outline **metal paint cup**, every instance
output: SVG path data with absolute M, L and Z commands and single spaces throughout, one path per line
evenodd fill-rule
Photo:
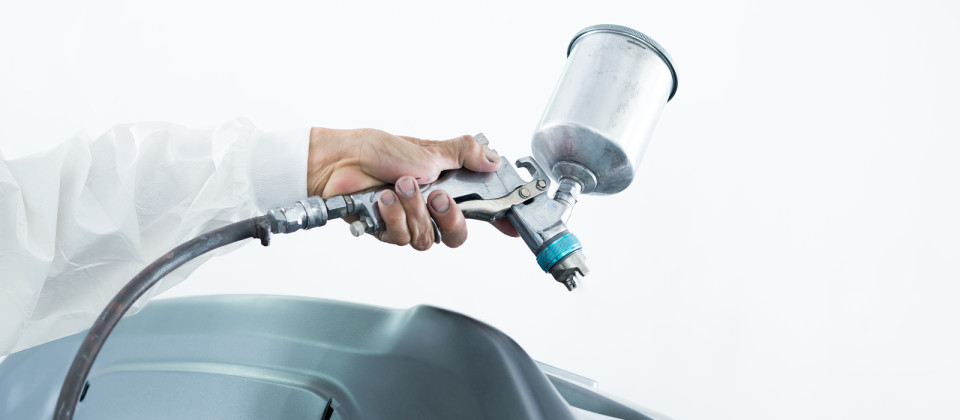
M 676 94 L 677 76 L 668 54 L 659 44 L 636 30 L 616 25 L 595 25 L 580 31 L 569 44 L 567 64 L 533 137 L 532 146 L 534 157 L 558 179 L 571 178 L 581 184 L 582 192 L 603 195 L 618 193 L 630 184 L 664 106 Z

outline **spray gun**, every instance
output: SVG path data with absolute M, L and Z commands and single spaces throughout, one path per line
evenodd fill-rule
M 677 77 L 669 56 L 659 44 L 638 31 L 617 25 L 594 25 L 579 32 L 569 44 L 567 64 L 550 102 L 534 134 L 532 146 L 534 156 L 516 160 L 516 168 L 526 168 L 533 180 L 525 181 L 513 166 L 505 163 L 494 173 L 479 173 L 464 169 L 443 172 L 435 183 L 420 187 L 424 198 L 435 189 L 445 190 L 458 204 L 465 217 L 490 222 L 506 217 L 536 257 L 538 265 L 571 291 L 588 272 L 580 241 L 565 227 L 580 194 L 606 195 L 620 192 L 630 184 L 650 136 L 664 106 L 677 91 Z M 272 210 L 266 215 L 273 233 L 286 233 L 324 225 L 327 220 L 352 215 L 359 218 L 349 226 L 355 236 L 377 233 L 384 226 L 377 207 L 377 190 L 323 199 L 312 197 L 290 206 Z M 487 138 L 481 134 L 474 137 L 486 149 L 490 148 Z M 558 186 L 553 198 L 549 196 L 552 175 Z

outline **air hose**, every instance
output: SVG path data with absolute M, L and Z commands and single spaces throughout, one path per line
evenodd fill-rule
M 78 402 L 84 389 L 87 377 L 96 358 L 107 338 L 122 317 L 142 295 L 166 275 L 187 262 L 214 249 L 250 238 L 258 238 L 264 246 L 268 245 L 271 232 L 268 217 L 260 216 L 231 224 L 200 235 L 165 254 L 145 268 L 121 289 L 108 304 L 90 329 L 77 352 L 63 383 L 54 414 L 54 420 L 72 420 Z

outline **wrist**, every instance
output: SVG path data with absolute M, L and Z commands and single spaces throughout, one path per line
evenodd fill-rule
M 356 163 L 356 146 L 363 130 L 354 130 L 332 129 L 320 127 L 312 127 L 310 133 L 308 159 L 307 182 L 308 193 L 312 196 L 325 196 L 324 192 L 329 193 L 331 179 L 337 171 L 343 167 L 348 167 Z M 344 193 L 334 185 L 334 195 Z
M 310 129 L 307 171 L 307 183 L 308 195 L 313 196 L 321 195 L 330 176 L 328 171 L 323 170 L 331 165 L 329 161 L 331 154 L 329 150 L 325 150 L 329 144 L 330 132 L 331 130 L 319 127 L 314 127 Z

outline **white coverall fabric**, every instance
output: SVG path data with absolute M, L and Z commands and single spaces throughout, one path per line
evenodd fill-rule
M 92 142 L 81 134 L 44 153 L 8 161 L 0 155 L 0 355 L 8 354 L 87 329 L 116 292 L 146 265 L 183 242 L 199 234 L 306 197 L 306 182 L 309 129 L 264 134 L 244 119 L 227 122 L 213 130 L 194 130 L 167 123 L 143 123 L 116 126 Z M 171 273 L 141 299 L 131 313 L 138 311 L 153 296 L 180 282 L 212 253 L 195 260 Z

